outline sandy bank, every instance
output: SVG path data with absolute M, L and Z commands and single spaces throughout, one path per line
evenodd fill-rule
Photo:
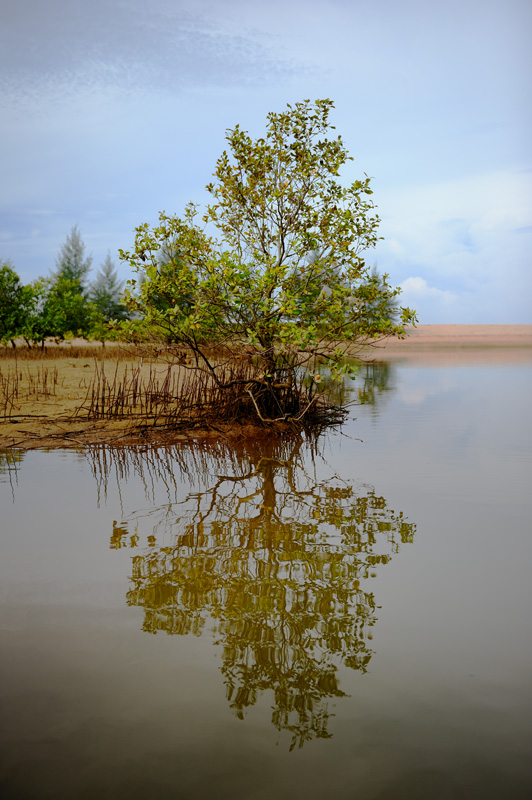
M 379 360 L 399 360 L 411 363 L 440 365 L 447 364 L 497 364 L 508 363 L 519 364 L 532 362 L 532 325 L 421 325 L 414 329 L 410 329 L 408 338 L 404 340 L 393 339 L 374 348 L 371 352 L 371 358 Z
M 385 346 L 386 351 L 411 349 L 422 347 L 521 347 L 532 347 L 532 325 L 457 325 L 420 325 L 416 328 L 410 328 L 408 338 L 404 340 L 391 339 Z

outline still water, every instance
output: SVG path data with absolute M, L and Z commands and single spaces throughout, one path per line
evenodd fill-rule
M 354 384 L 352 414 L 341 430 L 313 440 L 191 446 L 183 442 L 173 448 L 36 452 L 0 455 L 0 798 L 18 798 L 397 798 L 528 798 L 532 796 L 532 540 L 531 511 L 532 439 L 530 417 L 532 362 L 511 363 L 502 351 L 489 363 L 468 357 L 455 364 L 387 363 L 366 368 Z

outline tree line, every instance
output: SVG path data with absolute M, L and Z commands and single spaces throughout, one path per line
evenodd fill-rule
M 109 251 L 93 281 L 88 281 L 93 257 L 85 255 L 85 245 L 77 225 L 72 228 L 58 254 L 55 270 L 47 277 L 41 277 L 27 285 L 23 284 L 10 261 L 0 259 L 0 343 L 16 345 L 17 340 L 23 339 L 27 345 L 43 344 L 50 337 L 59 341 L 76 335 L 104 342 L 115 337 L 111 321 L 127 319 L 128 313 L 120 299 L 124 283 L 120 281 Z

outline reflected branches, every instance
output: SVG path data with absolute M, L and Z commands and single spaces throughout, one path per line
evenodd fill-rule
M 119 484 L 135 473 L 140 477 L 149 504 L 133 512 L 124 512 L 122 521 L 114 526 L 110 547 L 135 547 L 127 603 L 144 609 L 143 629 L 149 633 L 196 634 L 211 631 L 222 652 L 221 669 L 230 706 L 240 719 L 266 689 L 274 694 L 272 722 L 279 731 L 290 731 L 292 747 L 312 738 L 328 737 L 329 699 L 343 696 L 337 673 L 341 665 L 365 672 L 373 653 L 370 644 L 377 606 L 367 581 L 379 566 L 388 563 L 401 544 L 412 541 L 415 527 L 369 487 L 350 484 L 335 474 L 323 457 L 321 440 L 297 438 L 243 442 L 235 446 L 217 442 L 143 451 L 96 449 L 91 452 L 93 470 L 102 493 L 113 473 Z
M 25 455 L 24 450 L 12 449 L 0 450 L 0 483 L 9 482 L 13 501 L 15 497 L 14 491 L 18 480 L 18 473 Z

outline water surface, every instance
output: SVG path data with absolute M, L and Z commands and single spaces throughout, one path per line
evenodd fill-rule
M 492 363 L 468 361 L 438 366 L 393 363 L 367 368 L 354 384 L 352 416 L 342 430 L 318 439 L 148 449 L 33 452 L 0 457 L 1 798 L 15 798 L 176 798 L 326 798 L 529 798 L 532 788 L 532 668 L 530 487 L 532 444 L 529 410 L 532 365 L 508 363 L 500 352 Z

